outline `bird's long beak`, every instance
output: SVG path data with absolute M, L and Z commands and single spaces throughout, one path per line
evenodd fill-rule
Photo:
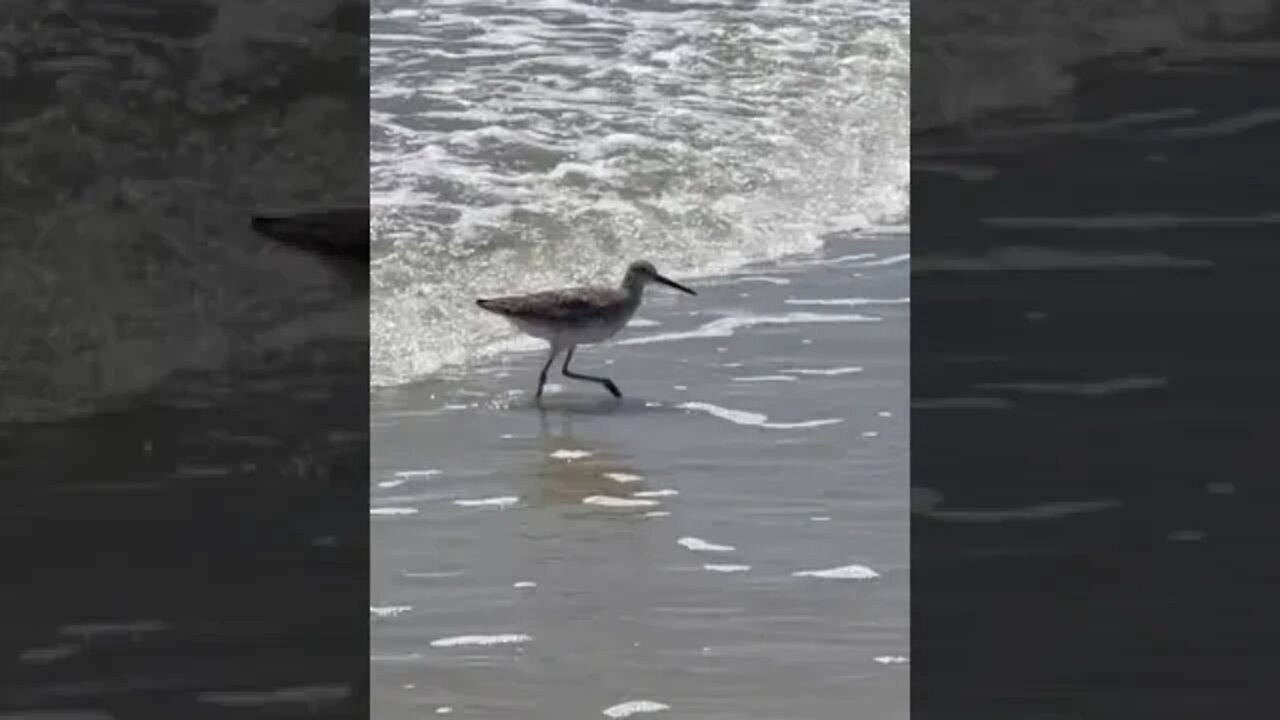
M 658 282 L 690 295 L 698 295 L 695 291 L 683 285 L 661 275 L 656 273 L 653 274 L 653 279 Z

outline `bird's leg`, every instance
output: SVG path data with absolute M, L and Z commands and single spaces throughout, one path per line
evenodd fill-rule
M 562 374 L 566 377 L 594 382 L 602 384 L 615 398 L 621 398 L 622 394 L 614 382 L 609 378 L 579 374 L 574 372 L 569 369 L 569 365 L 576 347 L 571 346 L 568 350 L 562 368 Z
M 534 399 L 540 401 L 542 396 L 544 386 L 547 378 L 547 374 L 559 351 L 556 346 L 552 345 L 546 362 L 542 368 L 539 375 L 539 379 Z

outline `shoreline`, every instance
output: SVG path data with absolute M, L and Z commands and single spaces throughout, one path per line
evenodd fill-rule
M 614 378 L 625 395 L 619 403 L 596 385 L 551 375 L 542 410 L 531 399 L 543 353 L 516 353 L 473 364 L 447 376 L 373 395 L 370 487 L 373 710 L 378 717 L 407 719 L 443 706 L 495 718 L 592 716 L 630 697 L 666 705 L 683 717 L 771 718 L 781 712 L 821 720 L 844 720 L 852 697 L 876 717 L 905 718 L 908 703 L 909 495 L 907 472 L 907 235 L 869 243 L 852 236 L 828 242 L 820 256 L 749 268 L 696 286 L 698 297 L 653 292 L 637 314 L 644 321 L 606 344 L 575 355 L 575 370 Z M 600 681 L 589 688 L 572 681 L 586 672 Z
M 793 252 L 776 258 L 750 261 L 730 268 L 707 272 L 682 273 L 674 272 L 670 276 L 681 282 L 717 287 L 739 283 L 747 286 L 758 283 L 779 284 L 772 271 L 792 272 L 805 266 L 824 264 L 834 248 L 866 243 L 873 248 L 880 243 L 899 243 L 910 238 L 910 224 L 871 225 L 860 229 L 831 231 L 820 236 L 818 246 L 809 250 Z M 470 371 L 510 359 L 541 355 L 545 361 L 546 346 L 544 342 L 524 335 L 502 321 L 482 312 L 475 316 L 503 329 L 506 335 L 483 346 L 478 355 L 458 362 L 450 362 L 420 377 L 404 381 L 370 384 L 369 388 L 371 404 L 375 405 L 398 394 L 437 383 L 464 380 Z M 648 330 L 655 326 L 645 316 L 643 304 L 632 322 L 614 338 L 600 344 L 580 347 L 579 352 L 591 352 L 593 348 L 603 348 L 618 344 L 635 344 L 638 329 Z M 651 287 L 646 290 L 646 302 L 666 294 L 664 287 Z M 549 289 L 545 287 L 532 287 L 512 290 L 513 294 Z M 611 284 L 619 278 L 610 277 L 602 284 Z

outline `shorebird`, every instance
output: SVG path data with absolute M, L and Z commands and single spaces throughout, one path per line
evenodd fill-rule
M 482 299 L 476 301 L 478 306 L 505 318 L 525 334 L 548 341 L 550 353 L 539 375 L 535 398 L 540 400 L 550 367 L 561 350 L 566 352 L 561 371 L 565 377 L 599 383 L 616 398 L 622 398 L 622 393 L 610 378 L 574 373 L 569 366 L 577 345 L 600 343 L 614 336 L 630 321 L 641 302 L 645 284 L 657 282 L 694 296 L 696 291 L 659 274 L 651 263 L 642 260 L 631 263 L 619 287 L 595 286 L 545 291 L 524 295 Z

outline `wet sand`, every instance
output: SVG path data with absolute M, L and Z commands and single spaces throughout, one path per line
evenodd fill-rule
M 553 375 L 542 412 L 530 400 L 542 354 L 518 354 L 414 386 L 373 394 L 371 592 L 373 714 L 383 720 L 438 714 L 477 718 L 564 718 L 661 711 L 680 718 L 906 718 L 908 709 L 907 236 L 831 237 L 824 256 L 753 269 L 726 278 L 694 279 L 696 299 L 651 289 L 638 321 L 612 344 L 578 352 L 575 370 L 612 376 L 627 397 L 617 404 L 599 387 Z

